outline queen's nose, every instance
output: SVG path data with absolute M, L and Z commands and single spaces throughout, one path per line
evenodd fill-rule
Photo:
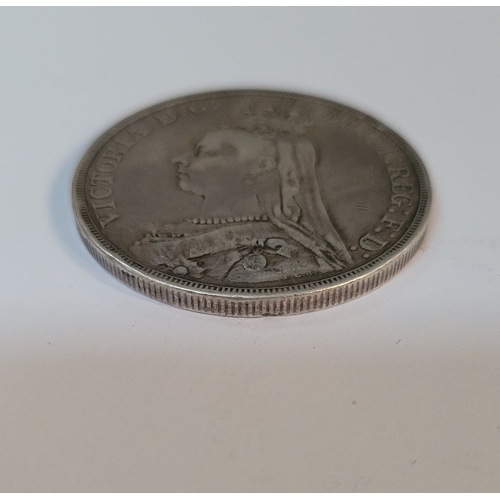
M 191 153 L 187 153 L 185 154 L 177 157 L 172 160 L 172 162 L 176 168 L 178 172 L 182 172 L 185 171 L 189 166 Z

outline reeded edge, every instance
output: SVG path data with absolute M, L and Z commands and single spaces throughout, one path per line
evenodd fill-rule
M 203 93 L 167 101 L 148 108 L 125 119 L 100 136 L 83 157 L 74 176 L 73 187 L 73 207 L 79 233 L 89 251 L 102 267 L 133 289 L 149 297 L 171 305 L 189 310 L 222 316 L 251 317 L 298 314 L 322 309 L 346 302 L 374 290 L 387 281 L 404 267 L 418 249 L 424 237 L 428 224 L 431 201 L 430 181 L 422 161 L 408 143 L 393 131 L 370 116 L 341 104 L 324 99 L 286 92 L 258 90 L 235 90 Z M 86 172 L 96 154 L 111 138 L 128 125 L 149 114 L 171 106 L 202 99 L 239 95 L 263 95 L 299 99 L 333 107 L 352 114 L 370 124 L 391 138 L 402 150 L 409 159 L 416 172 L 420 188 L 420 202 L 412 223 L 403 236 L 388 250 L 375 259 L 351 271 L 332 277 L 297 285 L 278 287 L 245 288 L 208 285 L 172 277 L 141 265 L 120 252 L 104 238 L 89 216 L 84 199 L 83 185 Z
M 323 309 L 344 303 L 374 290 L 389 280 L 405 266 L 417 251 L 425 235 L 425 230 L 421 231 L 404 250 L 380 267 L 365 275 L 359 276 L 341 284 L 312 290 L 305 290 L 288 293 L 270 295 L 263 293 L 255 294 L 251 297 L 242 295 L 216 294 L 200 289 L 192 290 L 174 286 L 152 278 L 121 262 L 114 256 L 95 246 L 82 227 L 78 225 L 79 232 L 88 250 L 101 266 L 114 276 L 136 291 L 151 298 L 167 304 L 192 311 L 231 317 L 257 317 L 299 314 Z

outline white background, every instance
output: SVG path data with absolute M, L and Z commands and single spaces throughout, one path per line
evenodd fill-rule
M 0 217 L 1 221 L 0 350 L 0 491 L 500 491 L 500 156 L 500 9 L 210 9 L 25 9 L 0 11 Z M 229 88 L 269 88 L 301 92 L 337 100 L 376 116 L 414 145 L 428 167 L 434 190 L 432 222 L 422 249 L 399 275 L 375 292 L 337 308 L 301 316 L 240 320 L 206 316 L 163 305 L 133 292 L 99 267 L 81 244 L 73 222 L 70 187 L 76 164 L 94 139 L 120 119 L 154 103 L 192 93 Z

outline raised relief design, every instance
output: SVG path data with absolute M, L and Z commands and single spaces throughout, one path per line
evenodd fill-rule
M 242 283 L 265 283 L 344 270 L 352 264 L 352 257 L 327 214 L 321 198 L 316 175 L 316 151 L 312 144 L 304 135 L 310 124 L 304 117 L 271 109 L 264 112 L 245 111 L 243 119 L 236 125 L 222 127 L 201 137 L 194 150 L 171 160 L 177 171 L 178 184 L 181 189 L 203 197 L 204 203 L 198 217 L 173 224 L 168 224 L 159 230 L 141 237 L 132 247 L 132 252 L 143 262 L 177 276 L 205 282 Z

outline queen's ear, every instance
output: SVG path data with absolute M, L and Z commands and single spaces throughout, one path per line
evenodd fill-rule
M 267 157 L 262 158 L 260 164 L 261 169 L 262 173 L 270 172 L 276 168 L 276 160 L 275 158 L 270 156 L 265 156 Z
M 276 168 L 276 161 L 274 157 L 270 156 L 263 156 L 258 162 L 252 169 L 252 176 L 257 177 L 263 174 L 271 171 Z

